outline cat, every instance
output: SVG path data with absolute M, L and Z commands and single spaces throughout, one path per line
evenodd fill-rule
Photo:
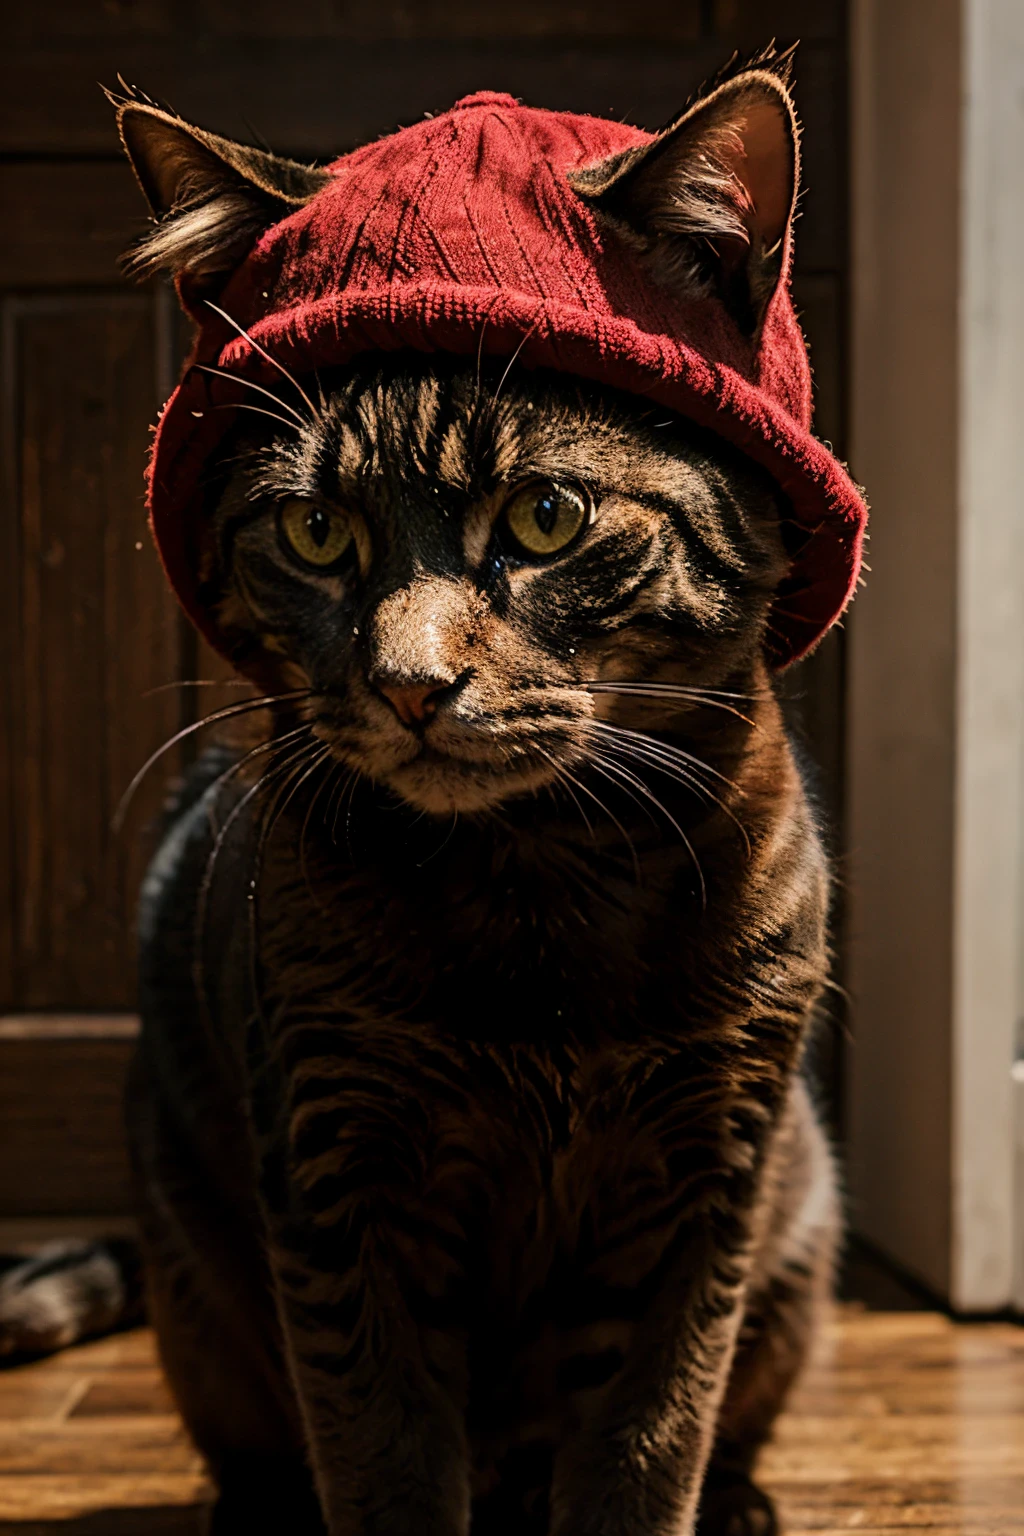
M 639 395 L 551 368 L 406 349 L 363 355 L 247 397 L 208 467 L 198 564 L 203 602 L 237 664 L 262 690 L 233 711 L 260 724 L 251 741 L 202 755 L 180 791 L 142 892 L 139 923 L 142 1038 L 127 1100 L 150 1314 L 173 1395 L 217 1486 L 212 1532 L 386 1536 L 770 1536 L 777 1516 L 754 1478 L 756 1459 L 803 1363 L 829 1291 L 840 1222 L 832 1158 L 802 1073 L 803 1053 L 827 970 L 828 866 L 785 730 L 772 669 L 774 606 L 802 542 L 775 478 L 721 435 Z M 796 195 L 796 140 L 784 62 L 768 56 L 733 72 L 669 131 L 632 194 L 622 166 L 584 170 L 577 184 L 659 282 L 724 305 L 743 334 L 756 336 L 780 273 L 780 238 L 764 221 Z M 216 139 L 137 98 L 122 104 L 125 144 L 160 220 L 132 258 L 137 269 L 170 268 L 188 305 L 214 302 L 262 229 L 322 188 L 324 174 Z M 729 155 L 762 108 L 783 124 L 738 237 Z

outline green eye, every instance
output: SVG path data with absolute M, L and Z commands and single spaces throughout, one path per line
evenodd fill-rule
M 281 537 L 286 547 L 306 565 L 322 569 L 332 566 L 346 553 L 353 541 L 353 530 L 349 519 L 340 511 L 325 508 L 297 498 L 292 498 L 283 503 L 278 514 Z
M 536 480 L 523 485 L 514 492 L 504 509 L 504 520 L 511 535 L 526 554 L 536 557 L 553 555 L 566 547 L 592 518 L 592 508 L 588 498 L 575 488 L 545 480 Z

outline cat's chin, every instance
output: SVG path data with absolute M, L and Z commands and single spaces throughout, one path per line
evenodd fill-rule
M 440 817 L 487 812 L 513 798 L 535 793 L 551 782 L 551 767 L 524 763 L 519 767 L 499 773 L 457 759 L 425 760 L 421 757 L 381 776 L 390 789 L 411 807 L 426 814 Z

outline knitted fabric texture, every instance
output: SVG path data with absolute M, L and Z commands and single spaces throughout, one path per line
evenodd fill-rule
M 367 354 L 409 349 L 468 357 L 517 357 L 517 365 L 548 368 L 621 389 L 679 412 L 737 446 L 773 476 L 788 502 L 787 515 L 803 532 L 801 545 L 773 606 L 766 643 L 774 666 L 785 666 L 808 651 L 842 612 L 856 585 L 867 508 L 843 467 L 810 432 L 811 394 L 807 352 L 790 298 L 788 247 L 782 276 L 756 339 L 746 339 L 718 299 L 682 300 L 654 281 L 633 252 L 570 187 L 566 173 L 651 138 L 639 129 L 611 121 L 523 107 L 507 96 L 481 91 L 450 110 L 357 150 L 330 166 L 331 180 L 311 201 L 269 229 L 231 279 L 218 304 L 234 323 L 201 305 L 192 363 L 161 416 L 149 470 L 150 524 L 171 583 L 186 611 L 216 649 L 227 649 L 200 585 L 199 530 L 207 509 L 209 464 L 239 403 L 269 404 L 232 380 L 199 371 L 197 362 L 275 389 L 282 385 L 276 362 L 297 377 Z

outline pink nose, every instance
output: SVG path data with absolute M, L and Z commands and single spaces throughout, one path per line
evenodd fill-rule
M 391 704 L 402 723 L 408 727 L 423 723 L 435 714 L 440 697 L 448 690 L 449 685 L 432 680 L 427 682 L 403 683 L 377 681 L 377 689 Z

